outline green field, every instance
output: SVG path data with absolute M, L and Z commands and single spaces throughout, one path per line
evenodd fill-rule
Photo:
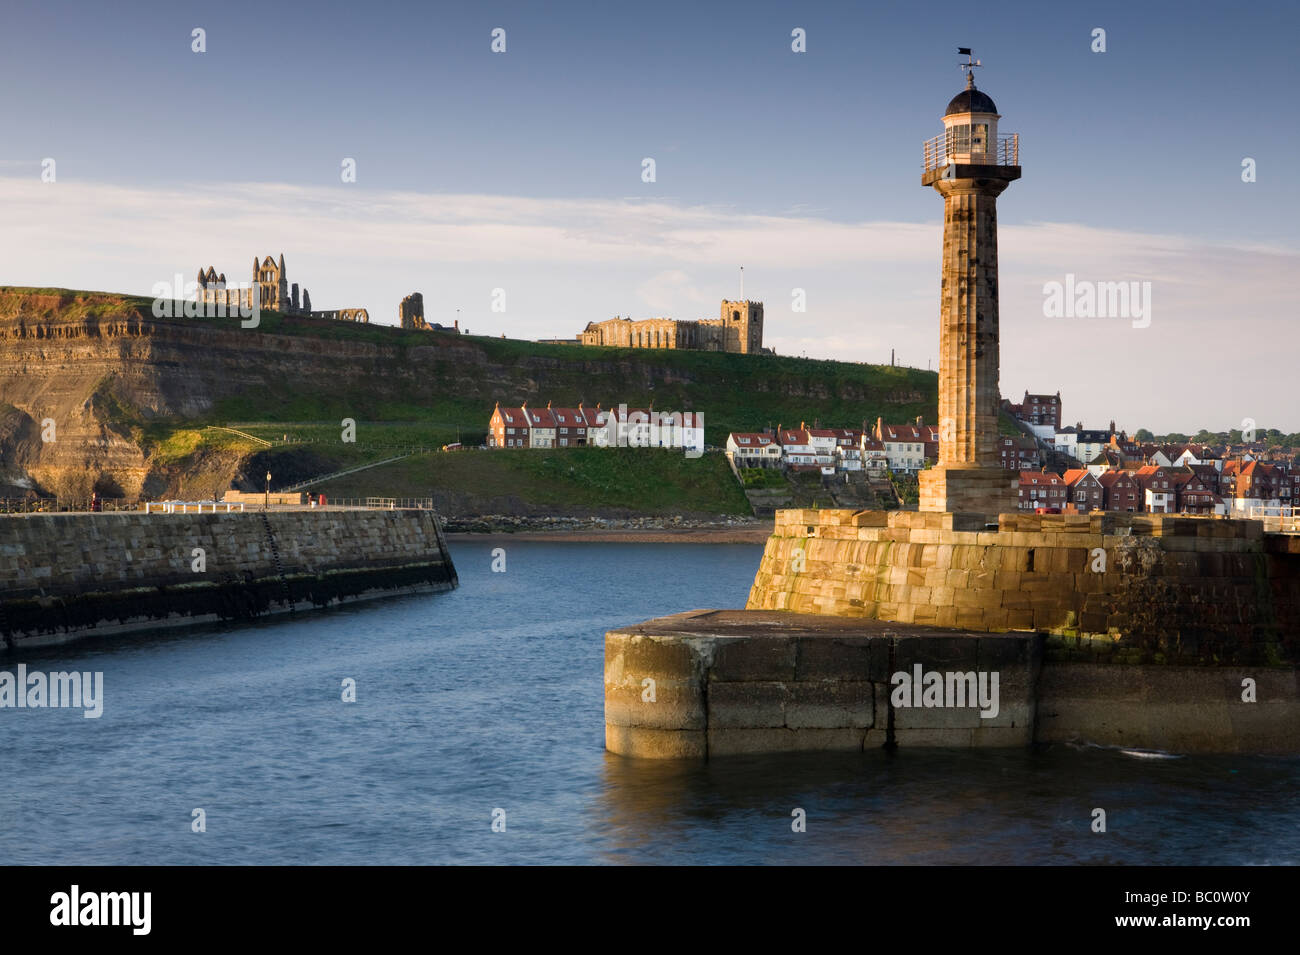
M 372 496 L 455 499 L 460 513 L 549 513 L 569 515 L 628 513 L 651 515 L 706 514 L 748 515 L 751 510 L 723 455 L 713 452 L 693 459 L 673 450 L 577 448 L 564 450 L 512 450 L 440 452 L 421 454 L 326 482 L 311 490 L 325 492 L 329 498 L 362 498 Z

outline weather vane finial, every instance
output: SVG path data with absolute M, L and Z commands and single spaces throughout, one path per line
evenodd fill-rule
M 974 89 L 973 73 L 973 69 L 977 67 L 981 67 L 982 63 L 978 60 L 973 58 L 972 49 L 963 47 L 958 49 L 958 55 L 965 55 L 968 61 L 959 64 L 959 68 L 967 71 L 967 89 Z

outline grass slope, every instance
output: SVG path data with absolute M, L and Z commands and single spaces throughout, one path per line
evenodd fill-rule
M 705 514 L 749 515 L 751 511 L 722 454 L 712 453 L 693 459 L 668 449 L 615 449 L 577 448 L 565 450 L 435 452 L 419 455 L 333 480 L 313 489 L 335 499 L 375 496 L 454 499 L 457 513 L 550 513 L 568 515 L 629 513 L 650 515 Z

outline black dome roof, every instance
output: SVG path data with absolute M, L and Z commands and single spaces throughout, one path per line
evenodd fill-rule
M 945 111 L 945 116 L 958 113 L 977 112 L 997 114 L 997 109 L 991 98 L 986 94 L 976 89 L 972 85 L 955 96 L 948 105 Z

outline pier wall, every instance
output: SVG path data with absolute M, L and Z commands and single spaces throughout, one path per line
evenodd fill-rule
M 1295 666 L 1210 666 L 1050 660 L 1053 635 L 1030 632 L 995 634 L 880 621 L 764 611 L 701 610 L 660 618 L 608 632 L 605 644 L 606 749 L 622 755 L 647 758 L 709 758 L 736 754 L 805 751 L 855 751 L 879 746 L 1011 748 L 1066 741 L 1177 752 L 1300 753 L 1300 684 Z M 972 674 L 987 681 L 997 673 L 997 712 L 948 697 L 935 706 L 909 692 L 904 706 L 896 705 L 894 673 L 917 674 Z
M 253 511 L 193 514 L 123 513 L 13 515 L 0 517 L 0 635 L 9 648 L 55 643 L 84 636 L 206 621 L 254 618 L 265 614 L 315 608 L 398 593 L 445 590 L 457 586 L 456 573 L 434 513 L 420 510 Z
M 1048 661 L 1202 664 L 1276 664 L 1300 661 L 1300 536 L 1265 534 L 1256 521 L 1132 514 L 1060 515 L 1002 514 L 995 527 L 965 523 L 961 514 L 832 510 L 785 510 L 778 513 L 747 603 L 749 610 L 775 610 L 936 626 L 980 632 L 1032 630 L 1067 638 L 1048 647 Z

